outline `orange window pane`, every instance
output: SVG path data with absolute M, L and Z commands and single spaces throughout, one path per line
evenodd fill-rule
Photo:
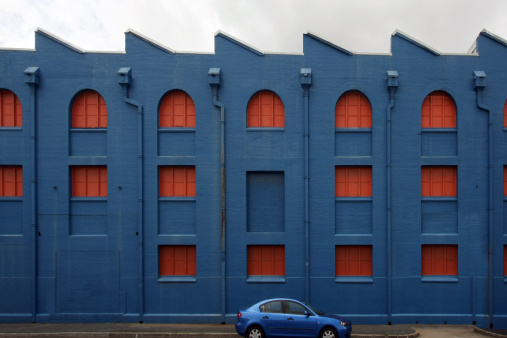
M 21 103 L 19 99 L 12 91 L 6 90 L 0 90 L 0 127 L 22 127 L 22 110 Z
M 195 106 L 191 97 L 186 93 L 182 91 L 173 91 L 164 98 L 160 106 L 159 113 L 159 127 L 163 128 L 168 127 L 187 127 L 192 128 L 196 126 L 195 121 Z
M 103 98 L 99 93 L 89 90 L 78 96 L 74 103 L 72 110 L 72 120 L 71 124 L 72 128 L 107 128 L 107 107 Z
M 72 184 L 72 197 L 107 197 L 107 166 L 75 166 L 71 168 Z
M 0 166 L 0 196 L 7 197 L 18 197 L 23 196 L 23 187 L 22 166 Z
M 180 246 L 159 246 L 159 275 L 164 276 L 196 276 L 196 247 L 191 245 L 182 245 Z
M 254 95 L 250 101 L 247 110 L 247 127 L 284 127 L 284 107 L 282 101 L 275 93 L 268 91 L 261 91 Z
M 457 168 L 455 167 L 422 166 L 421 171 L 421 195 L 427 197 L 445 197 L 443 196 L 451 197 L 457 195 Z
M 159 196 L 164 197 L 196 197 L 196 172 L 194 166 L 161 166 L 159 169 Z
M 270 275 L 275 276 L 285 275 L 285 247 L 282 245 L 250 245 L 247 249 L 247 255 L 248 275 L 254 276 L 259 275 L 269 276 Z
M 371 106 L 367 98 L 362 93 L 356 92 L 348 92 L 341 96 L 336 105 L 335 110 L 335 128 L 372 128 L 372 111 Z
M 421 109 L 421 128 L 456 128 L 456 108 L 450 96 L 444 92 L 440 91 L 435 91 L 428 95 L 423 102 Z
M 372 167 L 335 167 L 335 197 L 372 197 Z
M 335 247 L 335 276 L 372 276 L 372 246 L 368 245 L 344 245 Z
M 458 256 L 457 245 L 423 245 L 421 255 L 421 275 L 457 275 L 458 261 L 457 263 Z

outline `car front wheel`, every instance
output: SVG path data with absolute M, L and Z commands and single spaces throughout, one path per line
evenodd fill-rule
M 328 328 L 330 327 L 326 328 L 325 328 L 321 331 L 320 338 L 338 338 L 338 336 L 336 332 L 333 328 Z
M 247 338 L 264 338 L 265 336 L 263 331 L 260 327 L 256 326 L 252 326 L 254 327 L 249 328 L 245 336 Z

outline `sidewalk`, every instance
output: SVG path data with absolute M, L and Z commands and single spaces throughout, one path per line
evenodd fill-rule
M 207 336 L 213 338 L 228 338 L 239 337 L 235 331 L 234 325 L 207 324 L 153 324 L 147 323 L 143 324 L 133 323 L 90 323 L 82 324 L 78 323 L 64 324 L 19 323 L 0 324 L 0 338 L 7 337 L 19 338 L 23 337 L 32 338 L 47 338 L 51 337 L 62 338 L 82 338 L 87 337 L 98 338 L 195 338 Z M 396 338 L 411 338 L 418 337 L 419 333 L 410 325 L 353 325 L 353 338 L 383 338 L 387 337 Z M 478 332 L 496 337 L 507 337 L 507 330 L 479 330 L 475 332 Z

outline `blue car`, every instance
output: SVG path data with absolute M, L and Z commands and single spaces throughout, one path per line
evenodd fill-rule
M 235 327 L 238 334 L 247 338 L 291 337 L 346 338 L 350 338 L 352 330 L 351 322 L 341 317 L 331 314 L 326 314 L 300 301 L 289 299 L 268 299 L 260 302 L 246 309 L 239 311 L 237 315 L 237 322 Z

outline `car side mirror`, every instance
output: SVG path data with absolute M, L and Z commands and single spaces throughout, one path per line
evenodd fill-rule
M 307 318 L 308 317 L 312 314 L 310 314 L 309 311 L 305 310 L 305 314 Z

